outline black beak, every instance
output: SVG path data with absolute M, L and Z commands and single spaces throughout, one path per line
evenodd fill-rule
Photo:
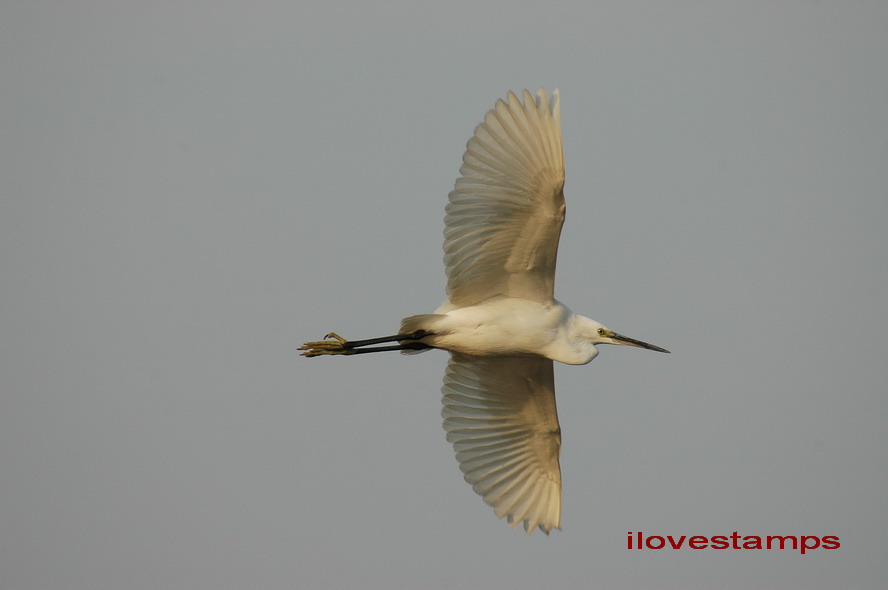
M 612 333 L 611 338 L 617 342 L 614 343 L 619 344 L 628 345 L 665 353 L 669 353 L 670 351 L 660 347 L 635 339 L 627 337 L 617 333 Z

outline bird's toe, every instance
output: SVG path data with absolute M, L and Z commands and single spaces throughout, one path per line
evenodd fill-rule
M 347 346 L 349 341 L 332 332 L 325 335 L 325 340 L 306 342 L 297 349 L 302 351 L 302 356 L 311 357 L 325 355 L 331 355 L 354 354 L 354 350 Z

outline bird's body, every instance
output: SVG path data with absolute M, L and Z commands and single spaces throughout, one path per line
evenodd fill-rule
M 554 279 L 558 243 L 565 213 L 563 189 L 564 175 L 558 91 L 549 99 L 541 88 L 535 98 L 525 90 L 523 103 L 513 92 L 489 111 L 468 142 L 460 173 L 446 209 L 444 253 L 448 299 L 434 313 L 405 317 L 397 335 L 351 342 L 331 333 L 328 340 L 309 342 L 302 347 L 305 356 L 348 355 L 391 350 L 413 353 L 435 348 L 451 351 L 442 389 L 444 426 L 466 480 L 499 515 L 514 525 L 523 523 L 525 530 L 561 528 L 560 430 L 555 405 L 553 361 L 576 365 L 586 364 L 598 355 L 597 344 L 625 344 L 663 352 L 667 350 L 619 335 L 585 316 L 577 315 L 554 298 Z
M 582 316 L 573 314 L 571 310 L 556 300 L 542 303 L 520 298 L 497 296 L 475 305 L 459 307 L 447 302 L 432 314 L 411 316 L 403 320 L 399 334 L 423 330 L 431 334 L 418 340 L 435 348 L 478 356 L 538 355 L 554 361 L 575 365 L 585 364 L 594 359 L 598 351 L 588 338 L 579 337 L 584 330 L 590 335 L 602 325 Z

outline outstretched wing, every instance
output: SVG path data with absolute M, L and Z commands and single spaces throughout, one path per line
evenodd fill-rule
M 548 534 L 552 528 L 560 528 L 561 498 L 561 477 L 559 463 L 561 439 L 556 410 L 552 361 L 542 357 L 481 357 L 452 353 L 444 378 L 442 414 L 448 441 L 452 443 L 466 480 L 500 518 L 506 517 L 513 527 L 522 522 L 528 534 L 536 527 Z
M 553 93 L 551 106 L 541 88 L 535 100 L 527 90 L 523 91 L 524 103 L 511 91 L 506 101 L 500 100 L 476 128 L 474 135 L 468 142 L 454 190 L 450 194 L 445 216 L 444 245 L 448 297 L 452 303 L 462 306 L 472 305 L 494 296 L 505 295 L 543 302 L 553 299 L 557 248 L 565 211 L 563 192 L 564 174 L 558 90 Z

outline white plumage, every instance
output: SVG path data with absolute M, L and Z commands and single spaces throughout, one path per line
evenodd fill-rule
M 535 97 L 525 90 L 522 100 L 511 92 L 488 113 L 467 144 L 462 167 L 446 208 L 444 252 L 448 298 L 434 313 L 404 317 L 398 335 L 351 342 L 331 333 L 328 340 L 307 343 L 301 348 L 306 356 L 345 355 L 391 350 L 413 353 L 435 348 L 452 351 L 442 387 L 444 427 L 466 479 L 499 516 L 529 532 L 537 528 L 547 533 L 561 526 L 560 430 L 555 403 L 553 360 L 569 364 L 587 364 L 599 353 L 596 344 L 625 344 L 663 352 L 667 350 L 617 334 L 595 321 L 572 312 L 553 297 L 558 242 L 565 215 L 563 161 L 558 91 L 549 99 L 541 88 Z M 372 347 L 385 342 L 399 342 L 393 346 Z
M 560 528 L 561 500 L 561 477 L 559 465 L 561 438 L 555 403 L 552 361 L 539 356 L 481 357 L 453 353 L 445 374 L 443 390 L 443 416 L 447 440 L 453 444 L 457 459 L 468 483 L 495 511 L 498 517 L 507 517 L 511 524 L 523 523 L 526 530 L 531 531 L 537 526 L 547 533 L 553 528 Z
M 508 94 L 508 103 L 500 100 L 476 128 L 474 136 L 469 140 L 454 190 L 450 194 L 445 217 L 444 244 L 448 299 L 453 305 L 466 306 L 478 303 L 497 295 L 519 298 L 542 303 L 552 300 L 554 292 L 554 273 L 559 237 L 565 214 L 563 190 L 564 174 L 558 91 L 554 93 L 551 107 L 541 89 L 535 102 L 529 92 L 524 91 L 524 105 L 513 92 Z

